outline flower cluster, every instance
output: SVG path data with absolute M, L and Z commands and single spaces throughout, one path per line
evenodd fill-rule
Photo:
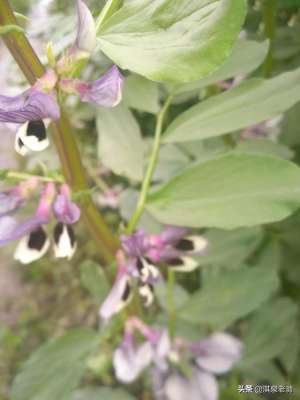
M 122 249 L 117 254 L 117 262 L 118 270 L 116 280 L 110 293 L 100 308 L 100 316 L 104 319 L 108 319 L 121 310 L 130 302 L 132 295 L 133 282 L 137 284 L 139 293 L 145 306 L 148 307 L 153 303 L 153 285 L 163 277 L 158 267 L 160 265 L 170 268 L 175 271 L 186 272 L 193 271 L 198 265 L 197 261 L 190 256 L 203 254 L 207 248 L 207 240 L 201 236 L 190 235 L 189 229 L 177 227 L 167 227 L 161 234 L 155 235 L 149 235 L 141 230 L 130 236 L 121 236 Z
M 136 380 L 146 368 L 152 365 L 151 373 L 152 377 L 153 392 L 156 400 L 181 400 L 185 398 L 191 400 L 218 400 L 218 385 L 215 376 L 228 372 L 241 358 L 243 346 L 239 340 L 227 333 L 215 333 L 205 339 L 195 342 L 191 342 L 181 338 L 170 339 L 167 331 L 156 330 L 150 327 L 137 318 L 133 317 L 126 322 L 124 337 L 122 343 L 114 352 L 113 363 L 117 379 L 124 383 L 130 383 Z M 142 335 L 146 341 L 140 344 L 136 338 L 135 331 Z
M 44 228 L 44 226 L 50 223 L 52 214 L 55 216 L 56 222 L 53 233 L 54 254 L 58 258 L 71 258 L 76 250 L 76 240 L 72 225 L 78 221 L 80 217 L 80 209 L 71 199 L 71 195 L 69 187 L 65 184 L 61 185 L 59 194 L 56 193 L 56 188 L 54 183 L 48 183 L 43 189 L 39 203 L 37 208 L 35 214 L 28 219 L 20 223 L 12 215 L 16 211 L 23 206 L 30 195 L 39 185 L 37 178 L 25 181 L 7 191 L 0 194 L 0 248 L 11 242 L 16 240 L 20 240 L 17 246 L 14 254 L 14 258 L 24 264 L 30 263 L 39 259 L 48 251 L 51 242 Z
M 101 77 L 94 81 L 87 82 L 72 78 L 73 71 L 79 61 L 88 58 L 94 50 L 96 42 L 96 35 L 95 22 L 90 11 L 82 0 L 77 0 L 77 36 L 74 44 L 58 62 L 54 70 L 50 70 L 31 87 L 19 95 L 11 97 L 0 95 L 0 122 L 12 123 L 17 124 L 15 148 L 19 154 L 25 155 L 30 151 L 42 151 L 50 144 L 47 135 L 47 129 L 51 121 L 59 119 L 60 111 L 57 99 L 57 90 L 79 95 L 82 101 L 105 107 L 114 107 L 121 101 L 122 95 L 123 77 L 117 67 L 113 66 Z

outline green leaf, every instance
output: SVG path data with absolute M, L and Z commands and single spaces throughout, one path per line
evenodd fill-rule
M 97 304 L 101 304 L 106 297 L 109 291 L 110 287 L 106 277 L 103 270 L 100 265 L 92 261 L 84 261 L 80 266 L 80 277 L 82 285 L 90 292 L 94 299 Z
M 256 247 L 262 238 L 262 230 L 257 227 L 253 228 L 243 228 L 230 231 L 211 229 L 205 232 L 205 237 L 209 243 L 207 253 L 197 258 L 200 265 L 215 265 L 222 266 L 227 265 L 232 266 L 236 266 L 243 262 L 252 252 Z
M 138 75 L 130 75 L 125 81 L 123 92 L 123 101 L 126 106 L 142 111 L 144 111 L 155 114 L 159 111 L 160 107 L 159 102 L 159 95 L 158 84 L 150 81 Z
M 218 68 L 227 58 L 243 23 L 246 11 L 246 2 L 242 0 L 135 0 L 124 2 L 124 6 L 103 23 L 98 31 L 99 43 L 102 51 L 117 64 L 122 68 L 128 69 L 155 81 L 180 82 L 188 82 L 202 78 L 208 75 Z
M 179 312 L 179 316 L 184 320 L 194 323 L 199 323 L 204 324 L 213 329 L 224 329 L 240 318 L 245 316 L 253 311 L 266 301 L 277 288 L 279 283 L 277 273 L 268 269 L 248 268 L 244 268 L 240 270 L 226 272 L 212 279 L 201 289 L 194 294 L 184 305 Z
M 130 111 L 122 105 L 111 109 L 103 108 L 98 109 L 97 125 L 98 133 L 98 154 L 102 163 L 116 174 L 121 175 L 136 181 L 142 180 L 143 175 L 144 149 L 145 149 L 138 124 Z
M 283 112 L 300 100 L 300 68 L 291 72 L 287 72 L 269 80 L 255 79 L 247 80 L 240 85 L 219 95 L 214 96 L 192 107 L 174 120 L 168 128 L 163 138 L 164 143 L 190 141 L 208 138 L 239 130 L 260 122 Z
M 8 25 L 0 26 L 0 36 L 3 35 L 8 34 L 14 32 L 23 33 L 25 32 L 23 28 L 17 25 L 9 24 Z
M 72 397 L 71 396 L 71 400 L 134 400 L 135 398 L 123 389 L 116 389 L 105 387 L 101 387 L 99 388 L 90 388 L 76 391 Z
M 11 396 L 12 400 L 44 400 L 63 399 L 73 391 L 79 383 L 82 377 L 86 367 L 86 360 L 91 353 L 99 344 L 99 337 L 95 332 L 85 329 L 80 329 L 68 333 L 61 337 L 57 338 L 51 340 L 36 351 L 32 355 L 25 363 L 21 371 L 17 376 L 13 384 Z
M 284 158 L 289 159 L 293 158 L 294 152 L 286 146 L 268 139 L 263 139 L 259 138 L 257 139 L 243 140 L 238 143 L 235 149 L 239 152 L 258 153 L 267 154 Z
M 282 298 L 276 300 L 276 301 L 266 305 L 262 308 L 251 318 L 246 335 L 243 339 L 243 343 L 245 344 L 245 353 L 239 365 L 243 369 L 247 369 L 263 362 L 265 362 L 279 355 L 288 344 L 287 340 L 291 337 L 291 333 L 296 330 L 296 321 L 298 312 L 298 308 L 289 298 Z
M 195 82 L 179 86 L 176 92 L 178 94 L 197 89 L 200 89 L 206 86 L 241 75 L 244 76 L 255 70 L 264 61 L 269 49 L 269 41 L 259 42 L 241 39 L 236 43 L 230 56 L 225 62 L 217 71 L 205 78 Z
M 123 0 L 108 0 L 102 10 L 97 20 L 96 26 L 96 30 L 98 31 L 105 21 L 110 17 L 119 9 L 120 9 L 123 3 Z
M 193 166 L 174 178 L 149 196 L 147 204 L 147 210 L 162 223 L 194 227 L 215 227 L 229 229 L 246 226 L 250 226 L 277 221 L 286 217 L 299 208 L 300 204 L 300 168 L 289 161 L 265 155 L 236 153 L 230 153 Z

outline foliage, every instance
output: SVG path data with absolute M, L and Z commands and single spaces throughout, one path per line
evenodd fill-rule
M 91 400 L 103 398 L 109 400 L 152 400 L 150 374 L 129 386 L 119 383 L 112 368 L 113 351 L 120 345 L 128 316 L 138 313 L 148 323 L 190 340 L 199 340 L 212 332 L 228 330 L 244 342 L 243 357 L 229 375 L 220 381 L 220 400 L 245 398 L 238 394 L 238 384 L 293 385 L 295 398 L 300 394 L 299 318 L 300 292 L 299 248 L 300 226 L 300 133 L 299 129 L 300 73 L 300 2 L 295 0 L 274 2 L 234 0 L 110 0 L 88 2 L 95 17 L 97 29 L 97 46 L 89 61 L 85 60 L 74 74 L 93 82 L 113 62 L 121 68 L 125 78 L 122 103 L 114 108 L 92 106 L 79 102 L 61 91 L 59 97 L 72 124 L 88 179 L 86 189 L 77 186 L 73 176 L 63 176 L 56 155 L 54 134 L 51 148 L 21 160 L 12 157 L 14 168 L 0 155 L 1 190 L 29 176 L 39 176 L 42 182 L 67 180 L 73 190 L 72 197 L 87 213 L 76 226 L 78 249 L 72 261 L 55 259 L 52 254 L 23 268 L 11 261 L 11 248 L 0 250 L 0 278 L 4 283 L 0 288 L 0 345 L 0 398 L 6 400 Z M 136 227 L 157 235 L 167 225 L 189 227 L 207 239 L 208 247 L 205 253 L 195 257 L 197 269 L 187 274 L 170 272 L 165 265 L 161 270 L 162 281 L 154 288 L 155 300 L 151 308 L 143 309 L 137 297 L 126 309 L 106 323 L 99 321 L 98 308 L 106 300 L 116 276 L 115 261 L 115 245 L 106 239 L 102 245 L 111 254 L 112 264 L 104 265 L 100 246 L 92 240 L 83 222 L 90 217 L 92 229 L 97 230 L 95 214 L 89 214 L 91 197 L 115 236 L 133 233 Z M 36 41 L 38 50 L 51 40 L 54 62 L 73 44 L 74 2 L 53 1 L 42 16 L 43 1 L 26 2 L 14 0 L 14 10 L 24 13 L 29 20 L 22 18 L 22 27 L 0 23 L 0 35 L 4 38 L 25 32 Z M 1 82 L 1 95 L 10 86 L 23 89 L 25 82 L 14 62 L 4 55 L 8 73 Z M 9 278 L 17 290 L 6 293 L 4 262 L 16 274 Z M 27 203 L 22 215 L 33 213 Z M 285 395 L 275 394 L 272 398 L 282 400 Z M 70 151 L 58 146 L 58 150 L 69 155 Z M 41 53 L 41 59 L 48 68 L 46 56 Z M 105 238 L 106 225 L 99 230 Z M 185 361 L 179 366 L 185 374 Z M 266 394 L 249 398 L 268 398 Z M 40 21 L 33 12 L 41 12 Z

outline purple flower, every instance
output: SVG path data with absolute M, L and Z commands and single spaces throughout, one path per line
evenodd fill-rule
M 174 373 L 168 376 L 163 384 L 163 388 L 156 397 L 156 400 L 180 400 L 184 399 L 195 400 L 218 400 L 218 387 L 216 379 L 211 375 L 204 372 L 200 372 L 195 369 L 191 370 L 191 376 L 187 378 L 178 373 Z
M 33 190 L 37 187 L 38 181 L 35 177 L 26 181 L 22 182 L 16 186 L 11 188 L 10 189 L 0 193 L 0 218 L 11 213 L 15 212 L 18 208 L 22 207 L 25 201 Z
M 20 95 L 12 97 L 4 96 L 0 96 L 0 122 L 5 122 L 21 124 L 31 121 L 37 121 L 49 118 L 55 120 L 59 118 L 60 113 L 58 105 L 53 95 L 37 90 L 34 86 Z
M 145 307 L 151 306 L 154 300 L 154 286 L 161 278 L 161 274 L 156 264 L 162 263 L 176 271 L 189 272 L 195 269 L 198 264 L 190 255 L 195 254 L 203 254 L 207 247 L 207 240 L 200 236 L 186 236 L 190 231 L 185 228 L 177 228 L 169 227 L 159 235 L 147 235 L 144 231 L 140 230 L 129 236 L 121 236 L 122 250 L 118 252 L 117 261 L 119 271 L 114 285 L 108 297 L 100 309 L 100 316 L 106 320 L 123 309 L 131 301 L 131 281 L 135 280 L 138 287 L 138 292 L 142 300 Z
M 99 314 L 102 319 L 107 320 L 119 312 L 131 301 L 132 297 L 131 278 L 128 272 L 127 268 L 120 263 L 117 276 L 112 288 L 109 294 L 103 303 L 100 308 Z M 117 257 L 122 257 L 120 252 Z
M 136 343 L 134 336 L 129 331 L 125 336 L 125 337 L 120 347 L 115 350 L 113 358 L 113 362 L 115 369 L 116 376 L 118 380 L 124 383 L 128 383 L 132 382 L 137 379 L 140 374 L 149 366 L 152 360 L 153 356 L 153 348 L 150 342 L 147 341 L 140 345 Z
M 90 11 L 83 0 L 76 0 L 77 22 L 77 32 L 75 42 L 72 47 L 68 50 L 58 62 L 56 68 L 60 75 L 67 76 L 73 76 L 76 68 L 81 66 L 83 61 L 89 58 L 96 46 L 96 27 L 94 19 Z
M 78 94 L 83 102 L 93 103 L 99 106 L 106 107 L 113 107 L 119 104 L 122 98 L 123 79 L 124 79 L 118 68 L 114 65 L 100 78 L 98 80 L 87 82 L 82 81 L 78 79 L 71 79 L 67 78 L 61 80 L 60 85 L 62 90 L 68 93 Z
M 113 360 L 116 376 L 121 382 L 130 383 L 137 379 L 152 362 L 153 366 L 152 372 L 153 390 L 156 400 L 181 400 L 185 398 L 192 400 L 218 400 L 218 385 L 214 374 L 226 373 L 240 360 L 242 352 L 242 345 L 239 340 L 226 333 L 217 333 L 204 340 L 191 343 L 181 338 L 175 338 L 172 343 L 166 331 L 157 331 L 144 324 L 140 319 L 132 317 L 126 324 L 124 339 L 121 345 L 115 351 Z M 145 338 L 145 342 L 138 344 L 134 336 L 135 329 Z M 184 373 L 181 367 L 181 358 L 189 371 L 188 375 Z
M 60 189 L 60 194 L 57 196 L 53 206 L 54 212 L 57 219 L 64 224 L 73 224 L 77 222 L 80 218 L 80 209 L 71 199 L 71 192 L 69 186 L 65 184 L 63 184 Z
M 71 225 L 75 223 L 79 220 L 80 216 L 80 209 L 71 199 L 71 190 L 67 184 L 63 184 L 60 189 L 60 194 L 57 196 L 53 206 L 54 213 L 59 222 L 57 224 L 54 229 L 54 253 L 57 258 L 66 258 L 71 259 L 76 251 L 77 244 L 74 231 Z
M 102 77 L 95 81 L 85 83 L 78 87 L 78 88 L 82 102 L 94 103 L 100 106 L 107 107 L 113 107 L 119 104 L 122 98 L 122 91 L 124 78 L 117 67 L 114 64 Z
M 240 360 L 242 349 L 242 345 L 240 341 L 229 334 L 223 333 L 215 333 L 207 339 L 190 344 L 189 349 L 194 355 L 198 366 L 202 369 L 215 374 L 220 374 L 225 373 L 230 370 L 235 363 Z
M 77 34 L 75 44 L 75 48 L 81 51 L 89 54 L 92 53 L 96 45 L 96 28 L 94 19 L 90 11 L 86 5 L 83 0 L 77 0 Z
M 55 193 L 55 187 L 53 183 L 49 183 L 45 188 L 35 215 L 20 224 L 14 218 L 7 216 L 0 218 L 0 247 L 1 247 L 13 241 L 21 239 L 15 251 L 14 258 L 19 261 L 25 264 L 35 261 L 44 255 L 50 246 L 50 242 L 42 226 L 48 223 L 50 219 L 52 201 L 53 201 Z

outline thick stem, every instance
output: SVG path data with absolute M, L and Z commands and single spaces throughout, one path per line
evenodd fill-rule
M 125 231 L 126 234 L 130 234 L 134 231 L 139 220 L 143 212 L 149 189 L 155 169 L 157 162 L 159 153 L 161 137 L 165 115 L 169 107 L 173 97 L 173 95 L 169 95 L 157 117 L 155 133 L 153 146 L 150 158 L 148 167 L 143 181 L 141 190 L 137 204 L 136 209 Z
M 62 110 L 60 120 L 52 124 L 53 140 L 57 149 L 61 164 L 63 173 L 66 181 L 71 187 L 74 192 L 87 190 L 88 188 L 84 169 L 82 165 L 79 150 L 73 134 L 71 126 L 64 112 Z M 113 235 L 103 219 L 102 215 L 98 211 L 90 198 L 82 205 L 82 216 L 90 233 L 97 245 L 101 257 L 104 262 L 108 263 L 112 260 L 119 245 L 118 241 Z M 44 68 L 24 34 L 16 32 L 12 32 L 3 36 L 4 42 L 21 69 L 30 84 L 34 84 L 36 80 L 42 76 L 45 72 Z M 11 8 L 8 0 L 0 0 L 0 25 L 18 24 Z

